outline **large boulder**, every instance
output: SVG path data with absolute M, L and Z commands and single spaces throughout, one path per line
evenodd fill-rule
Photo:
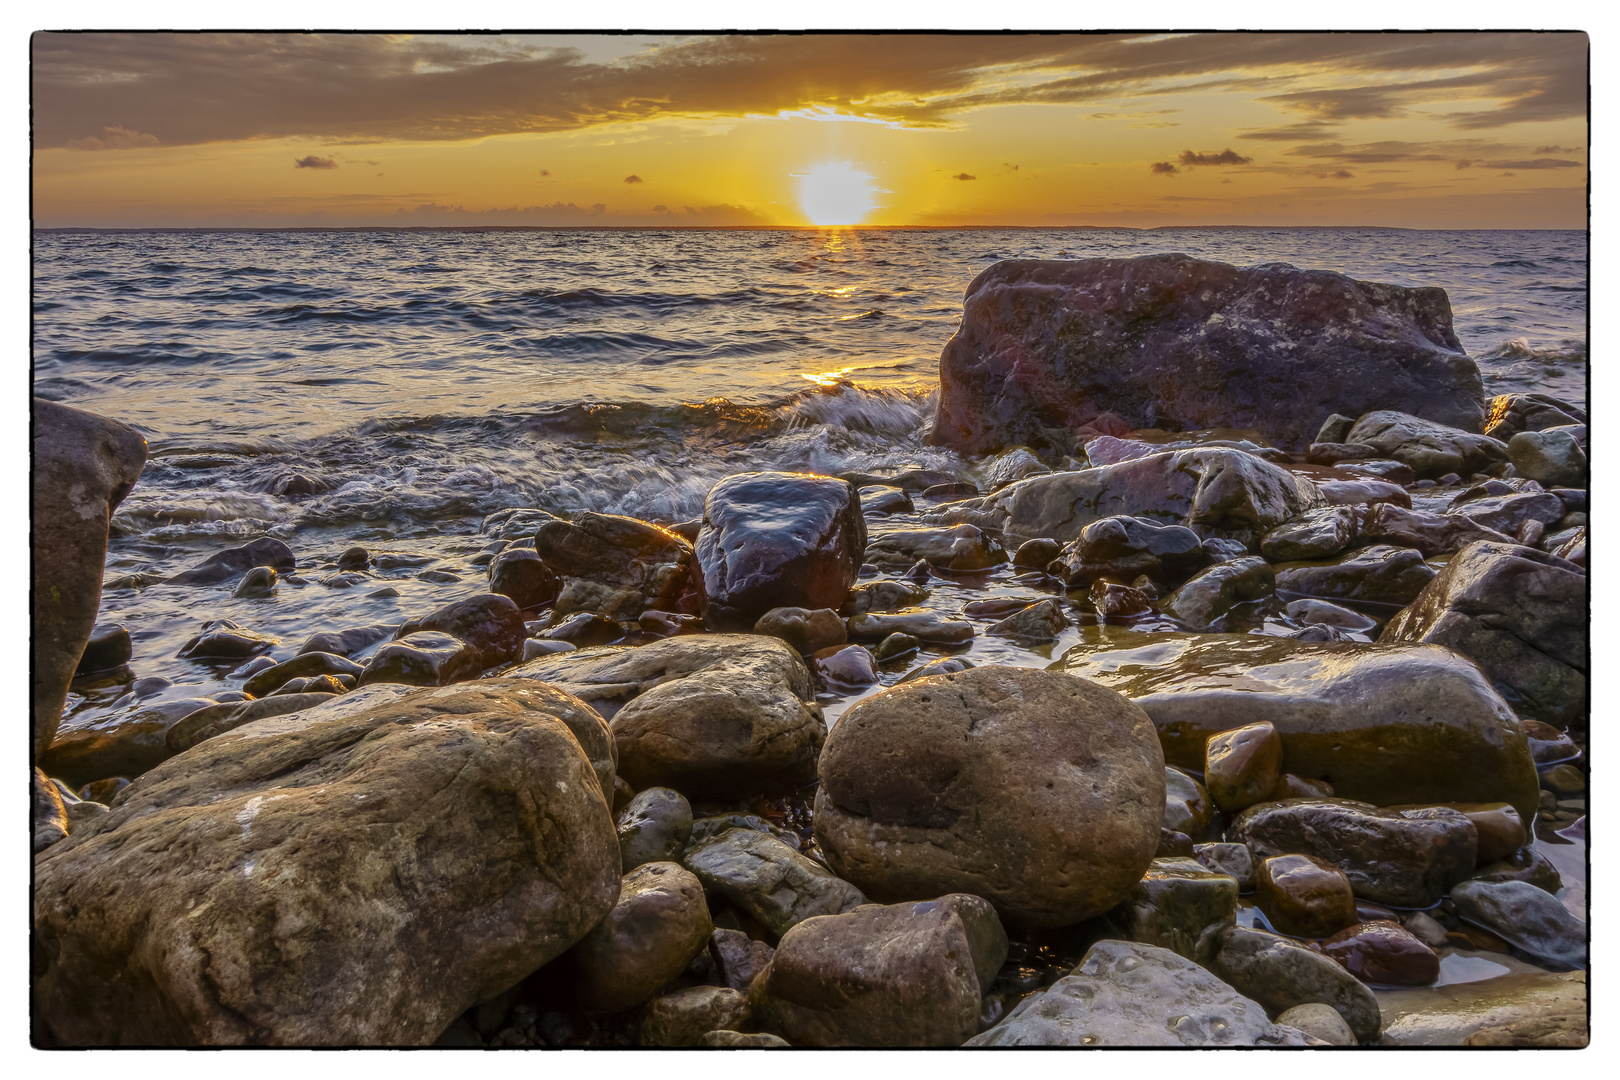
M 691 614 L 699 610 L 699 587 L 691 544 L 671 531 L 630 517 L 585 512 L 571 522 L 555 519 L 542 522 L 535 536 L 535 549 L 548 568 L 562 579 L 553 610 L 560 615 L 589 610 L 615 619 L 638 619 L 647 609 Z
M 493 680 L 474 685 L 408 692 L 380 688 L 297 714 L 262 720 L 208 740 L 139 777 L 121 793 L 113 810 L 35 858 L 34 933 L 41 969 L 34 982 L 36 1015 L 63 1045 L 426 1045 L 470 1006 L 500 994 L 575 943 L 612 908 L 619 890 L 619 848 L 599 779 L 569 726 L 590 716 L 581 702 L 533 683 Z
M 1399 410 L 1383 409 L 1362 414 L 1345 441 L 1373 446 L 1380 456 L 1390 458 L 1409 466 L 1419 478 L 1437 478 L 1453 472 L 1466 476 L 1486 469 L 1509 458 L 1506 445 L 1495 439 L 1476 433 L 1480 425 L 1478 420 L 1460 425 L 1453 421 L 1428 419 Z
M 129 425 L 35 397 L 33 407 L 31 531 L 36 558 L 32 559 L 31 689 L 34 756 L 42 754 L 56 735 L 69 685 L 95 625 L 104 573 L 107 536 L 111 515 L 141 474 L 147 455 L 145 439 Z
M 1386 624 L 1380 642 L 1419 642 L 1444 646 L 1472 659 L 1520 716 L 1564 727 L 1584 717 L 1588 706 L 1587 672 L 1588 628 L 1587 575 L 1579 566 L 1530 547 L 1477 541 L 1458 553 L 1411 604 Z
M 1067 925 L 1109 910 L 1140 881 L 1157 848 L 1165 801 L 1163 758 L 1149 717 L 1122 697 L 1085 680 L 1033 669 L 987 666 L 903 683 L 860 702 L 844 714 L 822 751 L 814 813 L 816 838 L 830 866 L 875 899 L 888 902 L 924 899 L 950 892 L 968 892 L 993 902 L 1004 921 L 1034 927 Z
M 1169 763 L 1199 772 L 1204 768 L 1206 742 L 1215 733 L 1263 721 L 1271 722 L 1283 740 L 1282 772 L 1330 783 L 1337 794 L 1377 804 L 1509 801 L 1526 821 L 1538 804 L 1538 785 L 1528 743 L 1516 716 L 1473 664 L 1449 650 L 1432 646 L 1376 645 L 1359 642 L 1308 642 L 1258 635 L 1145 634 L 1114 627 L 1091 628 L 1060 662 L 1063 670 L 1120 691 L 1152 716 Z
M 1104 412 L 1132 427 L 1237 428 L 1257 430 L 1288 450 L 1303 450 L 1329 415 L 1399 408 L 1477 432 L 1483 419 L 1481 376 L 1453 332 L 1450 306 L 1445 291 L 1359 281 L 1335 272 L 1272 263 L 1244 268 L 1175 253 L 1133 258 L 997 262 L 968 286 L 961 327 L 941 353 L 939 404 L 932 439 L 965 453 L 982 454 L 1021 443 L 1072 452 L 1076 429 L 1097 424 Z
M 542 656 L 503 673 L 507 676 L 551 683 L 611 716 L 620 774 L 635 788 L 666 785 L 686 794 L 754 794 L 769 787 L 801 785 L 815 779 L 815 765 L 826 731 L 808 667 L 792 648 L 776 638 L 753 635 L 704 634 L 663 639 L 640 647 L 604 646 Z
M 855 582 L 866 544 L 866 529 L 857 489 L 846 481 L 830 477 L 780 472 L 753 472 L 731 475 L 713 486 L 705 500 L 703 523 L 695 549 L 702 576 L 705 619 L 714 630 L 746 631 L 767 611 L 775 607 L 838 608 Z
M 1195 528 L 1201 535 L 1231 538 L 1252 545 L 1278 525 L 1325 503 L 1312 483 L 1255 456 L 1232 448 L 1181 450 L 1155 454 L 1099 468 L 1036 477 L 1013 484 L 985 501 L 1005 514 L 1003 529 L 1009 544 L 1045 537 L 1065 543 L 1076 539 L 1089 523 L 1120 514 Z

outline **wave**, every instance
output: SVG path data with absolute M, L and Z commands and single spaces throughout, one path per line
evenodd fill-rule
M 1533 345 L 1525 338 L 1519 337 L 1504 342 L 1482 355 L 1479 359 L 1498 362 L 1505 361 L 1528 361 L 1541 364 L 1586 363 L 1588 358 L 1587 342 L 1574 339 L 1565 339 L 1554 345 Z

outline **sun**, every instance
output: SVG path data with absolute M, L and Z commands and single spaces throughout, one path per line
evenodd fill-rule
M 845 162 L 820 164 L 802 176 L 800 187 L 800 204 L 807 217 L 818 227 L 857 225 L 876 205 L 876 190 L 870 175 Z

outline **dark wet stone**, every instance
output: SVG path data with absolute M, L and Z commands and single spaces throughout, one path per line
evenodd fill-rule
M 486 593 L 449 604 L 423 617 L 406 621 L 395 634 L 396 641 L 420 631 L 437 631 L 457 638 L 473 651 L 480 668 L 493 667 L 516 659 L 527 635 L 523 619 L 516 605 L 508 597 Z
M 1276 577 L 1272 569 L 1263 558 L 1253 556 L 1217 564 L 1199 572 L 1159 603 L 1160 610 L 1193 629 L 1204 629 L 1211 627 L 1237 605 L 1267 597 L 1275 593 Z
M 1325 564 L 1291 566 L 1277 569 L 1275 577 L 1277 591 L 1322 598 L 1400 605 L 1410 604 L 1435 577 L 1436 571 L 1425 563 L 1422 553 L 1414 549 L 1379 545 L 1365 548 Z
M 1452 472 L 1475 473 L 1507 459 L 1507 447 L 1497 440 L 1472 432 L 1478 429 L 1483 418 L 1459 421 L 1445 418 L 1425 419 L 1400 411 L 1386 409 L 1363 413 L 1345 440 L 1373 445 L 1380 454 L 1409 465 L 1419 477 L 1436 478 Z
M 912 607 L 928 597 L 928 590 L 911 582 L 885 579 L 860 583 L 851 589 L 839 610 L 840 614 L 847 617 L 872 612 L 894 611 Z
M 190 712 L 167 728 L 163 742 L 164 746 L 163 758 L 187 750 L 208 739 L 254 721 L 300 711 L 332 700 L 332 694 L 291 694 L 245 702 L 214 703 Z
M 1078 538 L 1067 545 L 1056 558 L 1058 565 L 1049 568 L 1070 589 L 1086 586 L 1103 577 L 1122 580 L 1144 575 L 1167 584 L 1178 583 L 1210 561 L 1198 535 L 1192 529 L 1177 525 L 1164 525 L 1134 517 L 1116 516 L 1095 521 L 1082 529 Z
M 1512 536 L 1527 521 L 1536 521 L 1545 525 L 1557 523 L 1565 516 L 1564 502 L 1551 492 L 1523 492 L 1475 499 L 1447 512 L 1451 515 L 1465 517 L 1478 525 L 1501 534 Z
M 1350 507 L 1330 506 L 1310 511 L 1272 530 L 1261 539 L 1260 548 L 1266 559 L 1275 562 L 1285 562 L 1328 558 L 1339 553 L 1349 546 L 1356 532 L 1357 516 Z
M 108 805 L 124 788 L 129 786 L 130 780 L 126 777 L 119 776 L 100 779 L 82 786 L 78 793 L 81 799 Z
M 771 835 L 749 829 L 732 828 L 687 849 L 682 862 L 703 882 L 704 887 L 751 915 L 778 937 L 809 917 L 847 912 L 867 901 L 858 888 Z
M 1092 583 L 1089 593 L 1089 598 L 1099 617 L 1123 619 L 1147 614 L 1152 611 L 1150 596 L 1141 589 L 1119 584 L 1099 577 Z
M 1504 802 L 1487 803 L 1446 803 L 1442 807 L 1461 813 L 1474 824 L 1478 839 L 1476 858 L 1476 866 L 1484 866 L 1508 857 L 1523 847 L 1529 839 L 1524 822 L 1514 807 Z M 1405 806 L 1393 806 L 1386 809 L 1405 811 L 1428 808 Z
M 973 484 L 964 482 L 953 482 L 933 485 L 920 492 L 925 498 L 934 499 L 953 499 L 978 496 L 980 492 Z
M 890 613 L 869 613 L 849 618 L 846 624 L 850 638 L 860 641 L 880 640 L 894 633 L 908 634 L 924 641 L 950 643 L 957 643 L 969 640 L 976 634 L 972 623 L 966 620 L 945 615 L 928 609 L 916 608 Z
M 651 610 L 642 614 L 638 621 L 638 626 L 643 632 L 665 637 L 703 632 L 703 623 L 700 616 Z
M 277 585 L 278 579 L 275 569 L 265 566 L 251 568 L 245 575 L 232 594 L 235 598 L 262 598 L 272 595 Z
M 901 488 L 888 485 L 867 485 L 859 488 L 858 493 L 863 514 L 871 514 L 884 515 L 902 512 L 912 512 L 915 508 L 909 495 Z
M 813 654 L 813 662 L 816 672 L 829 687 L 859 689 L 877 682 L 879 675 L 873 653 L 858 645 L 831 646 Z
M 1319 482 L 1315 485 L 1318 494 L 1327 505 L 1353 507 L 1377 505 L 1393 505 L 1410 509 L 1411 498 L 1407 491 L 1396 482 L 1373 478 L 1362 478 L 1349 480 L 1327 480 Z M 1349 472 L 1349 468 L 1341 468 L 1339 472 Z
M 36 766 L 33 772 L 31 804 L 32 854 L 37 854 L 68 836 L 71 828 L 63 798 L 59 788 Z
M 1286 799 L 1332 797 L 1335 793 L 1332 785 L 1323 780 L 1310 780 L 1288 773 L 1284 773 L 1279 776 L 1268 801 L 1282 801 Z
M 1574 795 L 1584 792 L 1587 786 L 1585 774 L 1574 765 L 1565 763 L 1557 765 L 1541 773 L 1542 786 L 1561 795 Z
M 715 970 L 723 986 L 746 992 L 755 977 L 765 968 L 775 951 L 769 944 L 749 937 L 741 931 L 717 927 L 710 940 L 709 951 Z
M 1455 552 L 1479 539 L 1511 543 L 1510 537 L 1467 516 L 1451 513 L 1442 514 L 1408 509 L 1385 503 L 1370 508 L 1361 516 L 1358 528 L 1358 542 L 1384 544 L 1419 550 L 1426 558 Z
M 1323 1003 L 1335 1008 L 1361 1043 L 1377 1041 L 1381 1024 L 1379 1002 L 1370 989 L 1334 961 L 1305 946 L 1278 935 L 1247 927 L 1234 927 L 1223 932 L 1211 969 L 1217 976 L 1276 1013 L 1304 1003 Z
M 1338 1012 L 1330 1006 L 1322 1003 L 1309 1003 L 1284 1010 L 1276 1019 L 1279 1026 L 1290 1027 L 1331 1046 L 1354 1046 L 1358 1045 L 1353 1033 Z
M 1513 945 L 1533 955 L 1577 967 L 1585 966 L 1587 961 L 1587 923 L 1568 912 L 1563 903 L 1547 892 L 1524 881 L 1476 881 L 1464 882 L 1452 890 L 1450 899 L 1459 916 L 1496 934 Z
M 1240 893 L 1252 892 L 1255 886 L 1254 861 L 1247 847 L 1238 843 L 1215 842 L 1193 845 L 1193 857 L 1199 864 L 1212 871 L 1226 875 L 1236 880 Z
M 1334 935 L 1322 944 L 1322 952 L 1364 982 L 1380 985 L 1421 986 L 1435 982 L 1441 972 L 1438 954 L 1395 921 L 1379 920 L 1361 922 Z
M 1162 824 L 1166 828 L 1184 833 L 1194 838 L 1202 838 L 1209 830 L 1212 818 L 1212 808 L 1208 793 L 1204 785 L 1180 769 L 1165 767 L 1166 803 Z
M 132 642 L 128 629 L 120 624 L 98 624 L 92 628 L 89 638 L 75 670 L 75 676 L 111 671 L 129 662 L 132 657 Z
M 1348 433 L 1355 423 L 1355 418 L 1338 413 L 1333 413 L 1326 418 L 1318 429 L 1314 442 L 1332 444 L 1342 444 Z
M 973 662 L 961 657 L 945 657 L 928 662 L 907 673 L 899 682 L 908 682 L 917 679 L 954 673 L 974 668 Z
M 188 640 L 176 656 L 181 658 L 206 660 L 243 658 L 267 651 L 279 643 L 280 639 L 245 628 L 230 619 L 205 621 L 202 632 Z
M 700 586 L 692 544 L 669 530 L 633 518 L 585 512 L 571 522 L 554 519 L 542 523 L 535 535 L 535 549 L 546 565 L 562 579 L 554 609 L 559 615 L 592 610 L 616 619 L 635 619 L 648 609 L 694 614 L 698 611 Z
M 1318 442 L 1310 444 L 1306 452 L 1306 461 L 1311 464 L 1326 466 L 1333 466 L 1343 461 L 1375 458 L 1380 454 L 1376 448 L 1368 444 L 1358 443 Z
M 336 563 L 337 567 L 342 570 L 362 570 L 368 568 L 370 564 L 370 553 L 366 548 L 359 546 L 351 546 L 343 551 L 338 557 Z
M 584 648 L 610 644 L 624 638 L 625 630 L 619 622 L 600 614 L 592 612 L 577 612 L 563 618 L 543 631 L 541 635 L 544 639 L 568 643 L 578 648 Z
M 872 650 L 873 657 L 880 663 L 909 658 L 917 653 L 921 643 L 917 637 L 906 633 L 896 632 L 886 635 Z
M 1486 882 L 1519 881 L 1525 882 L 1552 894 L 1556 894 L 1563 886 L 1561 875 L 1548 859 L 1534 847 L 1524 847 L 1504 858 L 1481 868 L 1471 879 Z
M 971 524 L 958 524 L 950 527 L 895 530 L 873 535 L 865 547 L 865 559 L 877 566 L 892 569 L 904 568 L 920 559 L 939 568 L 958 571 L 982 570 L 1008 561 L 1006 551 L 994 536 Z
M 1341 462 L 1336 468 L 1338 472 L 1383 482 L 1397 487 L 1401 495 L 1405 495 L 1404 486 L 1414 483 L 1416 477 L 1412 468 L 1404 463 L 1391 459 L 1376 459 L 1367 461 Z M 1411 502 L 1408 498 L 1400 504 L 1409 506 Z
M 905 580 L 917 585 L 922 585 L 929 581 L 934 575 L 928 562 L 924 559 L 918 559 L 913 565 L 900 576 Z M 874 566 L 873 573 L 877 572 Z
M 519 609 L 533 609 L 556 598 L 561 587 L 558 577 L 533 549 L 513 547 L 496 554 L 489 564 L 487 574 L 491 593 L 507 596 Z
M 639 1044 L 644 1047 L 683 1047 L 703 1045 L 703 1040 L 708 1033 L 751 1026 L 751 1010 L 745 995 L 735 989 L 705 985 L 690 987 L 659 996 L 644 1006 L 638 1032 Z
M 275 697 L 290 695 L 327 694 L 335 695 L 344 693 L 357 686 L 356 677 L 351 675 L 326 675 L 294 678 L 266 696 Z
M 339 631 L 325 631 L 314 634 L 300 646 L 299 654 L 321 652 L 347 657 L 391 636 L 398 627 L 393 624 L 375 624 L 367 626 L 350 628 Z
M 705 1047 L 740 1049 L 784 1049 L 791 1048 L 792 1044 L 778 1036 L 767 1033 L 744 1033 L 732 1030 L 722 1029 L 704 1033 L 698 1044 Z
M 542 656 L 565 652 L 575 651 L 577 647 L 569 642 L 557 640 L 529 638 L 525 640 L 520 660 L 526 662 Z
M 1014 566 L 1020 568 L 1044 570 L 1050 562 L 1058 556 L 1063 546 L 1056 541 L 1048 538 L 1037 538 L 1025 542 L 1017 548 L 1012 560 Z
M 1304 854 L 1285 854 L 1262 858 L 1256 870 L 1256 902 L 1272 927 L 1281 933 L 1308 938 L 1325 938 L 1356 921 L 1356 911 L 1350 882 L 1342 871 L 1323 860 Z
M 345 675 L 358 677 L 365 667 L 333 653 L 319 652 L 308 652 L 297 655 L 292 659 L 256 673 L 243 684 L 243 691 L 255 697 L 262 697 L 293 679 L 324 675 Z
M 1056 600 L 1046 599 L 1030 605 L 992 625 L 986 632 L 991 635 L 1011 638 L 1024 642 L 1035 642 L 1050 641 L 1070 625 L 1070 621 Z
M 1587 549 L 1588 533 L 1584 523 L 1579 527 L 1574 529 L 1572 534 L 1550 550 L 1552 554 L 1584 569 L 1587 565 Z
M 1190 858 L 1155 858 L 1141 880 L 1113 910 L 1112 919 L 1123 928 L 1129 940 L 1162 947 L 1205 966 L 1213 957 L 1221 930 L 1235 925 L 1239 884 L 1233 877 L 1209 869 Z
M 1510 441 L 1513 436 L 1522 431 L 1539 431 L 1571 424 L 1584 424 L 1588 422 L 1588 412 L 1573 404 L 1549 395 L 1531 393 L 1511 393 L 1494 397 L 1489 404 L 1485 424 L 1485 434 L 1499 440 Z
M 1584 448 L 1568 427 L 1548 430 L 1526 431 L 1513 435 L 1508 444 L 1508 456 L 1519 474 L 1548 486 L 1585 487 L 1588 474 L 1588 459 Z
M 1322 600 L 1307 598 L 1289 602 L 1285 608 L 1286 614 L 1306 624 L 1320 624 L 1360 633 L 1368 633 L 1378 628 L 1377 620 L 1353 610 Z
M 170 584 L 204 585 L 220 583 L 258 566 L 266 566 L 278 570 L 294 570 L 296 561 L 291 549 L 282 541 L 269 537 L 262 537 L 247 544 L 218 552 L 196 567 L 168 579 Z
M 1161 826 L 1159 842 L 1154 855 L 1155 859 L 1179 857 L 1192 858 L 1194 853 L 1194 845 L 1190 836 L 1182 832 L 1169 830 Z
M 385 645 L 373 654 L 357 681 L 362 686 L 377 683 L 401 683 L 420 686 L 441 686 L 476 677 L 485 669 L 480 654 L 459 638 L 440 631 L 418 631 L 403 636 Z
M 1216 805 L 1228 813 L 1235 813 L 1269 798 L 1277 783 L 1282 755 L 1282 741 L 1274 726 L 1268 722 L 1262 721 L 1219 733 L 1209 739 L 1206 748 L 1205 785 Z
M 780 638 L 801 654 L 810 654 L 847 643 L 847 631 L 843 620 L 835 610 L 828 608 L 814 610 L 792 607 L 780 607 L 769 610 L 758 619 L 753 628 L 754 633 Z

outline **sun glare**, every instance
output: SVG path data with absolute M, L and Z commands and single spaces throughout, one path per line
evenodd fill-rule
M 847 163 L 825 163 L 817 166 L 802 177 L 800 185 L 800 204 L 806 216 L 817 226 L 841 226 L 857 224 L 874 209 L 876 192 L 872 177 Z

